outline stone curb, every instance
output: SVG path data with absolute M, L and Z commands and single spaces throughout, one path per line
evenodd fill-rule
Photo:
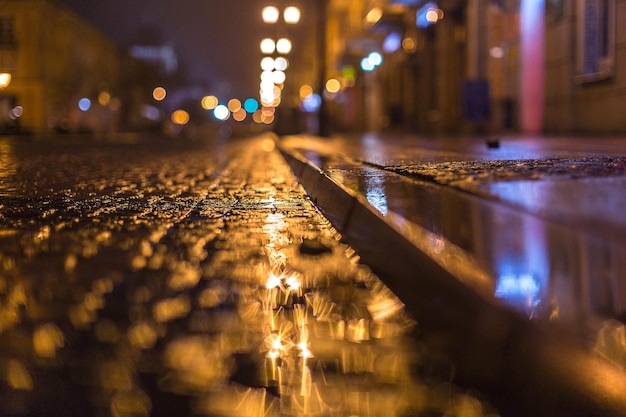
M 363 260 L 406 305 L 408 311 L 414 314 L 424 332 L 425 339 L 445 352 L 455 364 L 458 378 L 464 386 L 477 388 L 491 396 L 490 400 L 507 416 L 626 416 L 626 374 L 593 355 L 576 340 L 553 327 L 530 321 L 462 283 L 449 271 L 421 250 L 397 228 L 371 207 L 364 198 L 334 181 L 320 169 L 296 151 L 284 147 L 277 141 L 278 149 L 312 200 L 351 246 L 355 248 Z

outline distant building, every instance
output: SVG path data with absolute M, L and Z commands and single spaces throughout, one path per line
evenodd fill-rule
M 0 0 L 0 73 L 11 73 L 11 83 L 0 92 L 0 130 L 19 130 L 38 134 L 59 131 L 81 131 L 104 132 L 116 130 L 120 103 L 116 95 L 119 80 L 120 56 L 114 43 L 70 10 L 53 0 Z

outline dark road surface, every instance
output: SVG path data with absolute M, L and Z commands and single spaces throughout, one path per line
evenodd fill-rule
M 483 301 L 467 289 L 482 285 L 493 291 L 492 269 L 475 267 L 491 249 L 476 242 L 500 228 L 470 221 L 479 206 L 496 194 L 461 190 L 476 199 L 468 206 L 458 206 L 467 199 L 435 188 L 457 186 L 428 179 L 419 196 L 390 196 L 406 183 L 394 172 L 423 155 L 432 163 L 450 161 L 451 150 L 422 147 L 392 163 L 395 150 L 373 152 L 374 157 L 336 158 L 339 152 L 323 153 L 308 138 L 290 138 L 335 179 L 342 178 L 350 189 L 363 192 L 363 201 L 409 235 L 411 255 L 418 239 L 438 237 L 418 249 L 442 263 L 442 254 L 454 262 L 412 271 L 419 280 L 409 291 L 392 293 L 376 274 L 376 256 L 405 248 L 382 230 L 375 250 L 357 253 L 337 224 L 331 224 L 301 187 L 270 136 L 224 141 L 185 141 L 169 138 L 126 135 L 100 140 L 87 136 L 47 138 L 0 138 L 0 416 L 489 416 L 626 415 L 624 375 L 619 363 L 621 326 L 606 329 L 604 349 L 588 356 L 586 351 L 547 346 L 526 329 L 528 310 L 541 319 L 550 316 L 543 289 L 523 315 Z M 453 271 L 461 258 L 468 281 L 427 284 L 434 273 Z M 560 307 L 561 317 L 578 316 L 585 287 Z M 415 259 L 402 263 L 392 254 L 385 262 L 401 274 Z M 526 231 L 538 215 L 528 210 L 515 231 Z M 540 157 L 592 158 L 581 149 L 579 154 L 555 155 L 551 150 Z M 519 157 L 534 158 L 537 151 L 527 144 L 516 151 Z M 482 213 L 483 218 L 520 207 L 510 205 Z M 601 151 L 596 157 L 610 158 L 616 171 L 619 154 Z M 548 370 L 525 369 L 541 363 L 558 364 Z M 616 311 L 621 296 L 618 291 L 609 307 Z M 432 289 L 445 291 L 444 298 L 429 296 Z M 446 305 L 445 295 L 463 304 Z M 364 152 L 372 148 L 345 143 Z M 379 226 L 365 221 L 372 234 Z M 493 380 L 502 382 L 502 389 L 493 389 Z M 462 376 L 479 375 L 478 383 Z M 514 365 L 498 362 L 510 357 Z M 606 281 L 616 280 L 609 270 Z M 620 269 L 609 256 L 611 268 Z M 613 171 L 611 181 L 621 181 Z
M 268 138 L 185 144 L 155 139 L 86 142 L 89 138 L 67 137 L 50 144 L 33 139 L 0 139 L 0 416 L 209 416 L 364 415 L 370 416 L 439 415 L 447 410 L 470 410 L 472 416 L 499 416 L 485 399 L 455 384 L 453 366 L 444 354 L 431 350 L 417 337 L 419 324 L 405 312 L 402 304 L 359 260 L 351 248 L 339 242 L 339 235 L 311 203 Z

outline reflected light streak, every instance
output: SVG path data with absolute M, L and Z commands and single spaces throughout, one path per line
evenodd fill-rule
M 626 370 L 626 325 L 625 325 L 619 321 L 611 319 L 604 322 L 598 332 L 594 348 L 595 353 L 609 362 L 623 370 Z
M 385 185 L 384 177 L 377 175 L 370 175 L 365 177 L 365 196 L 368 202 L 384 216 L 388 215 L 388 205 L 386 193 L 384 185 Z
M 31 376 L 26 367 L 22 363 L 15 359 L 11 359 L 8 363 L 6 373 L 6 381 L 9 387 L 14 390 L 28 391 L 32 391 L 34 387 L 33 381 Z
M 48 323 L 38 327 L 33 334 L 33 347 L 38 356 L 48 358 L 55 358 L 58 349 L 64 347 L 64 336 L 61 330 L 53 323 Z

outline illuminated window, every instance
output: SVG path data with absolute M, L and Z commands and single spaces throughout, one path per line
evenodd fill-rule
M 609 78 L 613 75 L 614 70 L 615 40 L 615 0 L 579 0 L 577 10 L 579 18 L 578 23 L 577 51 L 578 55 L 577 81 L 583 83 L 597 81 Z

